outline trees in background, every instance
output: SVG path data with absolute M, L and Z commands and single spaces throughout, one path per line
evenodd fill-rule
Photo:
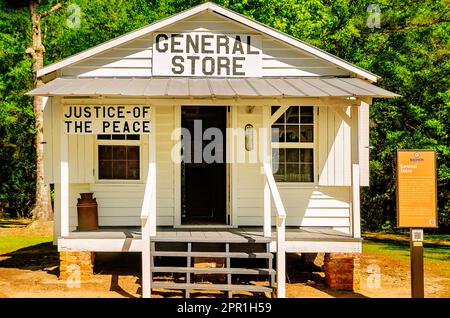
M 367 9 L 370 2 L 358 0 L 223 0 L 215 2 L 314 45 L 371 71 L 382 77 L 378 85 L 403 95 L 403 99 L 375 100 L 371 112 L 371 186 L 362 192 L 362 210 L 363 226 L 369 229 L 388 228 L 395 225 L 395 152 L 397 148 L 430 148 L 437 150 L 438 168 L 438 202 L 441 227 L 448 229 L 450 225 L 450 120 L 449 63 L 450 10 L 445 0 L 399 1 L 378 0 L 380 25 L 366 22 L 378 9 L 374 7 Z M 14 214 L 29 214 L 34 198 L 35 158 L 32 139 L 35 133 L 32 100 L 22 94 L 33 87 L 32 60 L 24 51 L 31 43 L 31 26 L 29 9 L 0 0 L 0 157 L 2 164 L 0 190 L 0 200 L 7 201 L 7 210 Z M 198 4 L 204 1 L 146 0 L 79 0 L 66 2 L 66 6 L 76 3 L 80 9 L 80 28 L 69 28 L 66 21 L 72 13 L 63 9 L 47 17 L 42 23 L 42 40 L 46 50 L 44 63 L 48 64 L 145 25 Z M 41 8 L 49 10 L 58 1 L 42 0 Z

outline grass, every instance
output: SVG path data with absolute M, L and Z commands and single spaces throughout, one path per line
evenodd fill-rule
M 52 242 L 53 238 L 50 236 L 30 236 L 26 237 L 22 236 L 0 236 L 0 254 L 7 252 L 13 251 L 31 246 L 37 245 L 43 243 Z
M 0 228 L 22 228 L 26 226 L 31 223 L 31 220 L 29 219 L 0 219 Z
M 410 259 L 410 248 L 409 237 L 406 235 L 388 234 L 380 233 L 377 234 L 371 233 L 368 235 L 364 233 L 363 252 L 365 254 L 372 254 L 385 257 L 395 261 L 398 261 L 409 267 Z M 427 235 L 424 242 L 424 264 L 425 268 L 444 276 L 450 277 L 450 248 L 449 239 L 450 235 Z

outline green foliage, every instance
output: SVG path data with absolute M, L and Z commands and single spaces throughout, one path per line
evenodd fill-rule
M 366 24 L 368 16 L 367 7 L 372 1 L 357 0 L 221 0 L 217 3 L 321 48 L 381 76 L 378 85 L 401 94 L 403 98 L 391 100 L 375 99 L 371 112 L 371 186 L 362 193 L 362 223 L 365 228 L 374 229 L 395 225 L 395 153 L 397 148 L 417 148 L 436 149 L 438 157 L 438 195 L 439 219 L 442 230 L 450 228 L 450 130 L 449 51 L 450 21 L 448 4 L 445 0 L 399 1 L 377 0 L 381 13 L 381 28 L 369 29 Z M 12 209 L 26 212 L 33 199 L 33 119 L 30 99 L 22 95 L 31 86 L 31 61 L 23 51 L 30 40 L 29 12 L 26 6 L 15 6 L 0 0 L 0 156 L 2 163 L 0 196 L 5 195 Z M 46 49 L 45 63 L 48 64 L 165 17 L 189 8 L 205 1 L 145 0 L 74 0 L 66 2 L 66 7 L 44 19 L 43 27 L 43 39 Z M 79 30 L 67 28 L 66 19 L 71 14 L 65 10 L 73 2 L 81 7 L 81 22 Z M 41 3 L 42 11 L 49 8 L 57 1 L 47 0 Z

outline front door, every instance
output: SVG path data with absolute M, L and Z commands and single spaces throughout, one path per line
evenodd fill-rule
M 183 106 L 181 110 L 182 115 L 181 124 L 187 133 L 183 137 L 183 160 L 181 164 L 181 224 L 186 225 L 227 225 L 227 179 L 226 146 L 227 106 Z

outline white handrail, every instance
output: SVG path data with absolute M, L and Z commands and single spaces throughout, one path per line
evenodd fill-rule
M 264 163 L 263 168 L 264 172 L 270 192 L 274 200 L 277 214 L 276 230 L 277 262 L 277 294 L 278 298 L 285 298 L 285 293 L 286 261 L 285 230 L 286 212 L 279 193 L 273 174 L 271 167 L 269 163 Z M 265 213 L 270 213 L 270 206 L 265 208 Z M 270 205 L 270 201 L 265 198 L 264 203 Z M 264 218 L 265 222 L 270 221 L 270 216 Z M 264 195 L 267 195 L 266 190 Z M 270 223 L 269 228 L 270 230 Z
M 286 218 L 286 214 L 285 209 L 282 203 L 281 197 L 275 182 L 273 175 L 272 170 L 269 163 L 264 163 L 263 166 L 265 174 L 265 176 L 269 185 L 276 208 L 277 212 L 277 216 L 281 218 Z

